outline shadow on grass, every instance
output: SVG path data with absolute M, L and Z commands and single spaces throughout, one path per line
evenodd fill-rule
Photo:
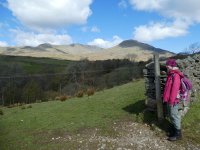
M 138 101 L 123 108 L 123 110 L 131 114 L 133 114 L 133 119 L 137 122 L 149 124 L 153 131 L 156 127 L 160 129 L 166 133 L 167 134 L 168 134 L 169 128 L 171 125 L 171 123 L 166 119 L 165 118 L 162 122 L 158 122 L 157 116 L 157 112 L 155 111 L 148 110 L 146 106 L 145 105 L 145 100 L 138 100 Z

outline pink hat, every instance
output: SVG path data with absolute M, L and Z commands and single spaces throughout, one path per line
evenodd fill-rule
M 166 61 L 166 65 L 169 66 L 173 67 L 177 66 L 176 60 L 174 59 L 169 59 Z

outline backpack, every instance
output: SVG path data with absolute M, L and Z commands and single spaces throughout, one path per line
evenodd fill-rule
M 185 74 L 182 78 L 181 76 L 180 89 L 180 91 L 177 96 L 178 99 L 179 97 L 180 101 L 178 105 L 178 112 L 179 110 L 182 117 L 188 112 L 188 111 L 190 103 L 190 96 L 192 88 L 192 83 Z M 172 77 L 174 76 L 173 74 Z
M 182 118 L 187 112 L 188 112 L 190 103 L 190 96 L 192 88 L 192 84 L 190 80 L 186 77 L 186 75 L 184 75 L 184 77 L 181 78 L 181 86 L 179 95 L 180 95 L 179 110 L 181 113 Z
M 188 101 L 189 100 L 190 92 L 192 89 L 192 84 L 190 80 L 186 77 L 186 75 L 184 75 L 184 77 L 181 78 L 181 82 L 180 95 L 180 100 L 184 101 Z

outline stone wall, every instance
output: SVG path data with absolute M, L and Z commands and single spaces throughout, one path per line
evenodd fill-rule
M 192 93 L 191 96 L 191 100 L 194 101 L 195 101 L 198 93 L 200 93 L 200 54 L 197 54 L 193 56 L 188 56 L 187 58 L 180 60 L 182 59 L 177 59 L 176 61 L 180 70 L 186 75 L 187 75 L 190 80 L 192 81 L 193 85 Z M 155 94 L 155 90 L 154 63 L 152 62 L 148 64 L 147 64 L 144 70 L 143 70 L 145 81 L 146 94 L 147 98 L 146 100 L 146 104 L 149 108 L 154 109 L 156 108 Z M 165 65 L 165 61 L 161 61 L 163 62 L 160 62 L 160 67 L 161 73 L 160 77 L 161 83 L 161 93 L 163 93 L 165 83 L 166 79 L 166 73 L 167 71 Z

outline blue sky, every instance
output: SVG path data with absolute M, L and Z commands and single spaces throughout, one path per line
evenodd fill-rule
M 132 39 L 152 45 L 158 48 L 169 50 L 173 52 L 181 52 L 191 44 L 199 41 L 200 29 L 200 1 L 198 0 L 139 0 L 50 0 L 0 0 L 0 46 L 26 46 L 24 45 L 36 46 L 42 43 L 60 44 L 65 45 L 75 43 L 94 45 L 105 48 L 109 48 L 118 44 L 124 40 Z

